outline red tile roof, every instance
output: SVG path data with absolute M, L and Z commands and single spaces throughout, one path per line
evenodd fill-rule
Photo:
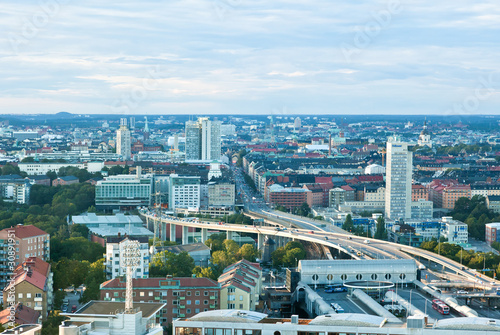
M 15 308 L 16 308 L 15 315 L 15 323 L 20 325 L 27 324 L 37 324 L 40 314 L 40 313 L 31 308 L 18 303 Z M 3 325 L 11 321 L 9 318 L 10 314 L 10 307 L 1 311 L 0 312 L 0 324 Z
M 28 225 L 26 226 L 22 225 L 18 225 L 13 227 L 4 229 L 0 231 L 0 235 L 4 235 L 1 233 L 7 233 L 7 231 L 11 231 L 14 230 L 15 232 L 15 236 L 22 239 L 25 238 L 39 236 L 43 235 L 47 235 L 47 233 L 40 229 L 32 225 Z

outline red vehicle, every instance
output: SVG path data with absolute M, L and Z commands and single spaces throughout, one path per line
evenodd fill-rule
M 435 299 L 432 301 L 432 305 L 433 309 L 437 310 L 440 314 L 447 315 L 448 315 L 450 310 L 448 306 L 442 301 L 439 299 Z
M 77 310 L 77 306 L 75 305 L 73 305 L 71 309 L 71 313 L 75 313 Z

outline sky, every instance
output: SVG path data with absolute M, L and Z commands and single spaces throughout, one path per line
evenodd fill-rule
M 204 0 L 130 1 L 22 0 L 1 0 L 0 13 L 0 114 L 25 114 L 69 112 L 79 114 L 181 114 L 198 115 L 221 114 L 303 115 L 340 114 L 424 114 L 429 115 L 500 114 L 500 5 L 497 1 L 452 0 L 432 1 L 426 0 L 344 1 L 322 0 Z

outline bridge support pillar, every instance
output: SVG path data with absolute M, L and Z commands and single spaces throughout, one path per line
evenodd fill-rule
M 176 225 L 172 223 L 170 223 L 169 226 L 169 238 L 171 242 L 175 242 L 176 240 Z
M 160 240 L 165 241 L 167 240 L 167 223 L 162 221 L 160 221 L 161 235 Z
M 189 227 L 187 226 L 183 226 L 182 229 L 182 244 L 189 244 Z
M 226 239 L 231 240 L 233 239 L 233 232 L 228 230 L 226 233 Z
M 207 239 L 207 234 L 208 230 L 206 228 L 202 228 L 201 231 L 201 242 L 204 243 L 205 243 L 205 242 L 208 238 Z
M 259 232 L 257 239 L 257 248 L 260 252 L 262 250 L 264 245 L 264 241 L 265 235 L 264 235 L 260 233 Z

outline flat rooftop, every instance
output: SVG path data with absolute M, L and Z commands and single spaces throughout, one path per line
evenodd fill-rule
M 119 314 L 124 312 L 125 306 L 125 302 L 101 301 L 91 301 L 79 309 L 76 313 L 67 313 L 63 315 L 90 314 L 97 315 L 106 315 L 106 316 Z M 140 303 L 134 302 L 133 306 L 134 310 L 142 311 L 143 316 L 148 318 L 152 316 L 158 312 L 166 304 L 162 303 Z

